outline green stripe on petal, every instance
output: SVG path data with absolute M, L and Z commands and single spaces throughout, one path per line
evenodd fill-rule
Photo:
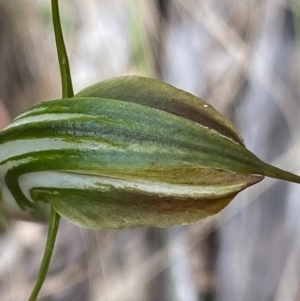
M 208 215 L 219 212 L 238 192 L 260 181 L 267 176 L 300 183 L 300 177 L 266 164 L 245 148 L 241 136 L 229 121 L 204 101 L 190 94 L 163 83 L 149 79 L 136 77 L 124 77 L 105 81 L 85 89 L 71 99 L 60 99 L 39 104 L 20 115 L 13 123 L 0 133 L 0 175 L 3 199 L 10 202 L 14 201 L 23 209 L 36 207 L 36 202 L 50 202 L 61 215 L 81 225 L 94 228 L 116 228 L 142 226 L 165 226 L 193 222 Z

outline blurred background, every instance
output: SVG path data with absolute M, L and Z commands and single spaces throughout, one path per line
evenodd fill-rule
M 248 148 L 262 159 L 281 168 L 300 174 L 300 106 L 299 102 L 300 34 L 300 4 L 298 0 L 239 0 L 151 0 L 85 0 L 61 1 L 61 16 L 71 67 L 75 92 L 93 83 L 115 76 L 138 74 L 160 79 L 197 95 L 210 103 L 232 121 L 242 133 Z M 166 229 L 146 228 L 106 231 L 97 231 L 80 228 L 64 220 L 61 225 L 50 271 L 40 295 L 40 300 L 105 301 L 265 301 L 300 300 L 300 186 L 266 178 L 262 183 L 243 192 L 220 214 L 193 225 Z M 61 94 L 59 70 L 51 20 L 50 0 L 0 0 L 0 127 L 4 127 L 9 121 L 31 105 L 40 101 L 59 98 Z M 7 230 L 0 233 L 0 301 L 26 301 L 35 281 L 43 253 L 47 230 L 47 224 L 21 221 L 11 219 Z

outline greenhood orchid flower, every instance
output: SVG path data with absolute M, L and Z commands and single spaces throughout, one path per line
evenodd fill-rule
M 192 223 L 218 212 L 228 205 L 238 192 L 262 180 L 264 176 L 300 183 L 300 177 L 264 163 L 246 148 L 240 134 L 230 122 L 210 105 L 197 97 L 167 84 L 148 78 L 133 76 L 112 79 L 98 83 L 83 90 L 73 97 L 44 102 L 32 107 L 17 118 L 0 134 L 0 176 L 2 187 L 2 197 L 5 202 L 18 204 L 22 209 L 35 208 L 39 202 L 50 203 L 60 215 L 81 226 L 93 228 L 123 228 L 145 226 L 157 226 L 161 227 Z

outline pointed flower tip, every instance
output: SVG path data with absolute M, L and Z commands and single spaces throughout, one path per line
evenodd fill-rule
M 271 165 L 264 163 L 266 167 L 265 166 L 265 170 L 263 174 L 266 176 L 278 179 L 290 182 L 300 184 L 300 176 L 297 175 L 293 173 L 283 170 Z

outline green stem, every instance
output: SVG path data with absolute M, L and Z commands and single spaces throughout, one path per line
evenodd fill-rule
M 71 76 L 68 57 L 65 46 L 64 41 L 61 25 L 59 11 L 58 0 L 51 0 L 52 6 L 52 12 L 54 29 L 59 63 L 62 83 L 62 98 L 69 98 L 74 96 Z M 29 299 L 29 301 L 36 301 L 47 274 L 52 256 L 58 230 L 60 220 L 60 216 L 51 205 L 51 214 L 46 246 L 43 259 L 41 265 L 35 286 Z
M 62 85 L 62 97 L 65 98 L 69 98 L 74 96 L 71 76 L 70 71 L 68 56 L 66 50 L 62 31 L 59 12 L 58 0 L 52 0 L 52 12 L 54 29 L 55 33 L 55 37 L 60 69 Z
M 29 299 L 29 301 L 36 301 L 39 293 L 44 282 L 49 266 L 52 255 L 58 230 L 60 218 L 60 216 L 52 207 L 51 210 L 51 215 L 48 233 L 46 246 L 43 259 L 35 286 Z

